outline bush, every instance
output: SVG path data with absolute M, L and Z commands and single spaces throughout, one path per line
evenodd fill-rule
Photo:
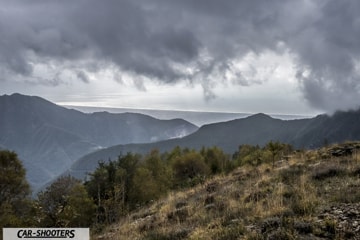
M 263 152 L 259 146 L 253 146 L 245 144 L 246 145 L 243 145 L 239 146 L 239 150 L 234 154 L 233 159 L 238 163 L 235 165 L 240 166 L 247 164 L 254 166 L 257 166 L 261 164 L 263 156 L 262 157 Z
M 228 172 L 233 169 L 233 165 L 231 161 L 229 160 L 229 156 L 224 153 L 220 148 L 216 147 L 205 149 L 204 147 L 200 152 L 203 157 L 205 162 L 208 166 L 212 174 L 216 174 L 226 172 Z
M 346 172 L 346 171 L 342 166 L 333 164 L 331 165 L 319 166 L 313 170 L 312 174 L 312 178 L 316 180 L 324 180 L 328 178 L 344 175 Z
M 174 185 L 180 187 L 184 187 L 193 186 L 203 181 L 209 173 L 210 171 L 203 158 L 200 154 L 194 151 L 190 151 L 192 152 L 187 153 L 180 157 L 176 158 L 173 164 L 174 181 Z
M 151 201 L 151 200 L 155 200 L 159 198 L 161 196 L 162 192 L 159 186 L 151 173 L 148 169 L 141 167 L 137 169 L 136 170 L 134 176 L 132 180 L 131 188 L 129 194 L 129 204 L 133 206 L 145 204 Z
M 304 167 L 300 165 L 296 165 L 289 168 L 283 169 L 279 172 L 280 179 L 283 183 L 287 184 L 291 184 L 295 183 L 304 172 Z
M 80 181 L 70 176 L 63 176 L 58 179 L 43 191 L 38 194 L 38 203 L 41 208 L 42 214 L 41 224 L 46 227 L 89 227 L 93 220 L 95 212 L 95 205 L 89 196 L 84 186 Z
M 291 205 L 291 208 L 294 213 L 298 215 L 305 215 L 310 214 L 314 212 L 317 205 L 317 203 L 310 201 L 306 199 L 302 199 L 301 197 L 295 197 Z

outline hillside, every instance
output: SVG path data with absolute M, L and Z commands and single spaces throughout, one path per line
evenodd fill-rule
M 0 148 L 16 151 L 27 169 L 27 177 L 34 190 L 64 171 L 77 159 L 86 154 L 99 149 L 119 144 L 154 142 L 167 139 L 185 136 L 197 130 L 196 126 L 182 119 L 160 120 L 146 115 L 131 113 L 114 114 L 103 112 L 88 114 L 58 106 L 42 98 L 17 94 L 0 96 Z
M 360 233 L 360 172 L 360 143 L 352 143 L 335 145 L 315 150 L 295 152 L 285 160 L 278 161 L 274 169 L 268 162 L 257 166 L 245 165 L 236 169 L 228 175 L 216 176 L 197 186 L 184 190 L 170 193 L 165 197 L 148 205 L 144 206 L 124 217 L 117 223 L 107 227 L 102 233 L 94 234 L 93 239 L 111 240 L 130 239 L 176 239 L 273 239 L 360 239 Z
M 328 144 L 352 140 L 360 140 L 360 110 L 357 111 L 339 112 L 332 116 L 322 115 L 310 119 L 290 120 L 285 120 L 275 119 L 264 114 L 256 114 L 245 118 L 202 126 L 194 133 L 180 139 L 174 139 L 146 144 L 137 144 L 119 145 L 97 151 L 82 157 L 73 164 L 68 172 L 72 175 L 81 179 L 85 177 L 86 173 L 93 171 L 100 160 L 116 159 L 120 153 L 124 153 L 131 152 L 143 154 L 149 152 L 153 149 L 158 149 L 163 152 L 168 151 L 177 146 L 198 149 L 215 146 L 219 147 L 229 154 L 233 154 L 237 150 L 240 145 L 245 144 L 258 145 L 262 146 L 271 140 L 290 144 L 297 148 L 311 149 Z

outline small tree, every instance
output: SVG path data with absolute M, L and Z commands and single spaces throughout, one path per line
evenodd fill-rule
M 38 202 L 42 212 L 42 218 L 41 225 L 45 227 L 89 227 L 94 217 L 95 206 L 80 181 L 70 176 L 64 176 L 66 177 L 61 177 L 44 190 L 38 194 Z
M 245 164 L 249 164 L 253 166 L 256 166 L 262 163 L 263 159 L 263 150 L 258 146 L 254 146 L 246 144 L 239 146 L 239 150 L 234 154 L 233 158 L 237 163 L 238 166 L 241 166 Z
M 215 146 L 214 147 L 205 149 L 206 148 L 202 148 L 201 153 L 201 154 L 204 158 L 205 163 L 207 164 L 210 169 L 212 174 L 216 174 L 224 172 L 226 172 L 232 169 L 232 164 L 229 159 L 229 156 L 228 156 L 219 148 Z
M 123 201 L 128 203 L 128 198 L 133 178 L 141 160 L 141 155 L 129 153 L 128 153 L 124 156 L 120 155 L 117 162 L 117 166 L 120 170 L 121 174 L 118 178 L 121 182 L 121 184 L 123 187 L 123 193 L 124 197 Z
M 287 144 L 281 143 L 277 141 L 276 142 L 270 141 L 265 147 L 265 149 L 269 151 L 271 155 L 272 165 L 273 169 L 275 167 L 275 163 L 276 159 L 278 159 L 281 154 L 289 154 L 292 150 L 293 149 L 291 145 Z
M 2 235 L 2 227 L 19 227 L 24 225 L 31 226 L 35 226 L 36 224 L 33 212 L 34 210 L 33 203 L 30 199 L 30 188 L 25 177 L 26 173 L 21 162 L 18 158 L 16 153 L 5 150 L 0 151 L 0 235 Z
M 26 171 L 23 167 L 21 162 L 18 158 L 16 152 L 4 151 L 0 151 L 0 205 L 8 203 L 12 204 L 17 201 L 21 200 L 29 196 L 30 192 L 30 188 L 25 178 Z
M 136 170 L 133 181 L 131 191 L 130 189 L 129 200 L 130 204 L 134 207 L 138 205 L 144 204 L 152 200 L 154 200 L 158 198 L 161 194 L 160 188 L 153 176 L 150 170 L 149 170 L 145 168 L 141 167 Z
M 63 221 L 65 222 L 67 227 L 89 227 L 93 223 L 94 219 L 94 214 L 96 207 L 91 198 L 89 198 L 85 188 L 82 184 L 75 184 L 72 189 L 71 189 L 67 198 L 67 204 L 65 207 L 63 212 L 60 217 L 64 219 Z
M 132 186 L 133 179 L 141 159 L 141 155 L 128 153 L 125 155 L 120 155 L 117 161 L 99 162 L 99 166 L 94 172 L 90 174 L 90 179 L 85 184 L 90 196 L 92 197 L 97 205 L 97 223 L 111 223 L 117 221 L 119 217 L 127 212 L 129 207 L 129 196 Z
M 185 187 L 187 186 L 191 186 L 198 183 L 204 179 L 208 175 L 210 171 L 203 158 L 199 152 L 193 151 L 189 151 L 182 156 L 176 158 L 173 164 L 174 182 L 175 186 L 181 186 Z
M 149 170 L 156 184 L 159 189 L 159 192 L 164 194 L 169 190 L 171 186 L 172 174 L 170 164 L 168 164 L 162 159 L 158 150 L 152 150 L 149 155 L 145 156 L 144 162 L 143 163 L 143 167 Z

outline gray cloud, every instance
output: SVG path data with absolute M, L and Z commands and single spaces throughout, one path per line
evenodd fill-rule
M 87 75 L 84 71 L 78 71 L 76 77 L 77 75 L 77 78 L 81 80 L 81 81 L 85 83 L 89 83 L 90 81 Z
M 358 107 L 360 98 L 360 46 L 357 42 L 360 38 L 360 19 L 358 15 L 360 4 L 357 0 L 273 0 L 223 0 L 152 0 L 107 0 L 103 1 L 91 0 L 58 0 L 54 1 L 42 0 L 0 0 L 0 72 L 6 75 L 6 79 L 34 77 L 34 67 L 38 62 L 47 63 L 66 64 L 66 71 L 72 71 L 78 80 L 88 83 L 89 79 L 85 71 L 96 71 L 106 64 L 117 66 L 119 72 L 124 71 L 130 72 L 136 79 L 135 84 L 141 89 L 146 89 L 141 79 L 146 77 L 166 84 L 184 80 L 199 83 L 203 86 L 205 98 L 211 99 L 215 96 L 212 90 L 216 83 L 226 80 L 226 71 L 239 78 L 230 81 L 245 86 L 262 83 L 254 79 L 246 79 L 243 74 L 233 68 L 231 63 L 251 52 L 259 54 L 266 50 L 279 51 L 278 45 L 281 41 L 296 58 L 298 71 L 297 77 L 305 99 L 315 108 L 330 111 L 337 109 Z M 60 74 L 57 70 L 53 79 L 58 83 Z M 119 83 L 122 75 L 117 74 Z M 38 82 L 43 83 L 45 79 L 41 78 Z
M 308 21 L 303 29 L 299 29 L 297 33 L 288 39 L 288 44 L 299 57 L 299 79 L 304 91 L 304 95 L 311 105 L 319 109 L 324 109 L 328 111 L 332 111 L 339 109 L 358 108 L 360 99 L 360 78 L 359 59 L 360 47 L 357 43 L 360 38 L 360 19 L 357 14 L 360 9 L 360 2 L 353 0 L 348 0 L 344 1 L 324 1 L 315 7 L 318 15 L 308 19 Z

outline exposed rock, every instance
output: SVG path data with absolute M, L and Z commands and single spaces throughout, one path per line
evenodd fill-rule
M 344 144 L 338 145 L 329 149 L 328 152 L 331 156 L 338 157 L 351 156 L 356 150 L 360 149 L 360 146 L 357 144 L 350 143 L 346 143 Z
M 300 221 L 296 221 L 294 224 L 294 229 L 300 234 L 307 234 L 312 233 L 313 230 L 312 227 L 311 223 Z
M 335 225 L 335 230 L 342 238 L 347 239 L 360 239 L 360 203 L 351 203 L 347 204 L 343 203 L 323 210 L 321 214 L 320 213 L 318 217 L 320 225 L 326 225 L 329 221 L 333 221 Z

